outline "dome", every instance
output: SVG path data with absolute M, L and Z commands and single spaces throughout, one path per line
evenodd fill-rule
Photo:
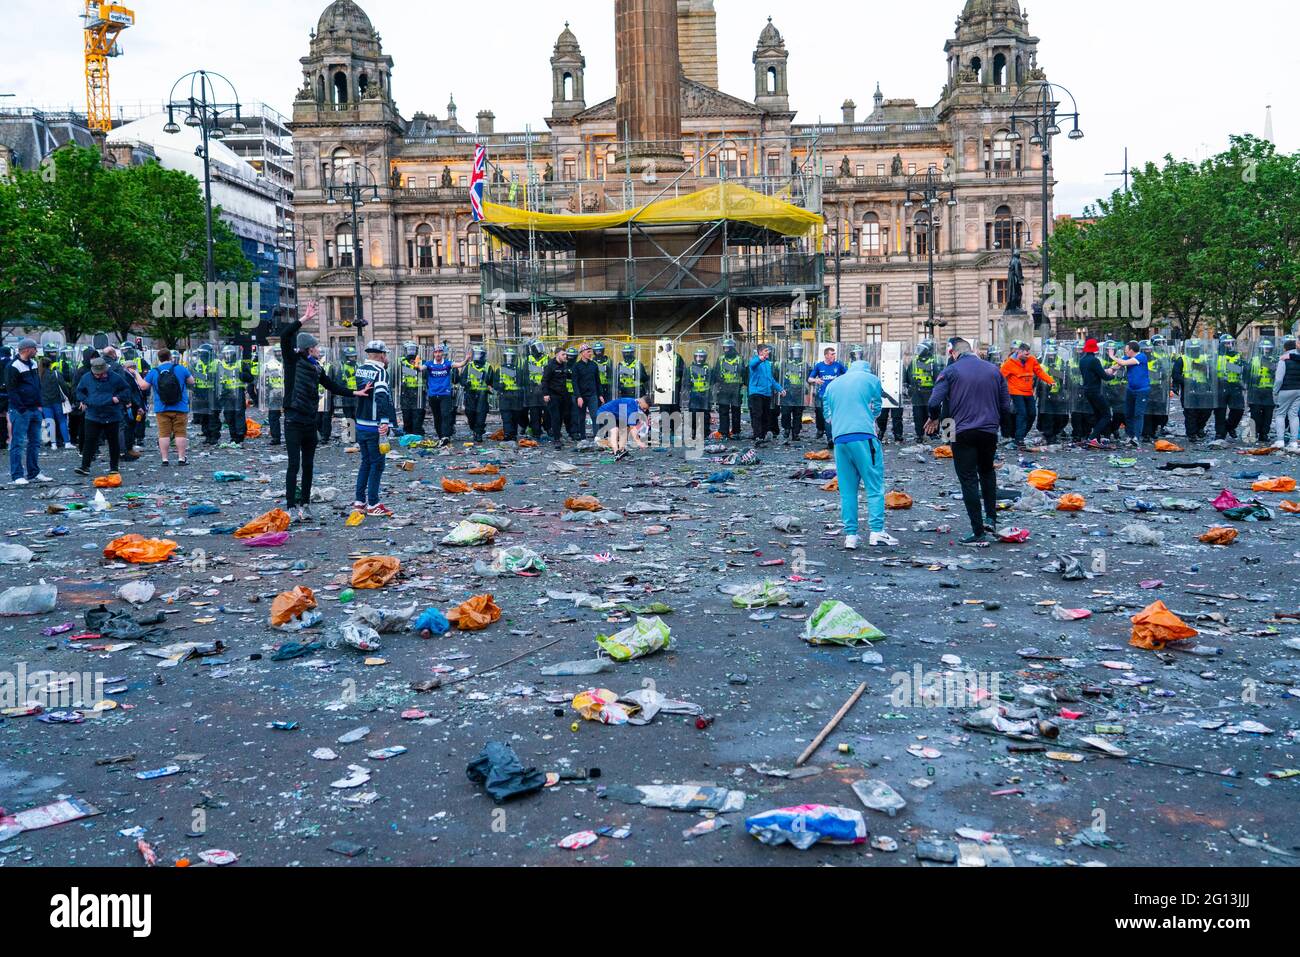
M 1018 0 L 967 0 L 962 14 L 963 18 L 986 15 L 1003 15 L 1020 16 L 1021 12 Z
M 366 39 L 372 38 L 374 31 L 370 18 L 354 0 L 334 0 L 322 13 L 316 29 L 317 36 L 357 36 Z
M 772 18 L 768 16 L 768 20 L 759 37 L 759 47 L 778 47 L 783 45 L 783 38 L 772 22 Z
M 570 29 L 567 20 L 564 29 L 557 39 L 555 45 L 555 50 L 556 54 L 563 52 L 580 52 L 580 46 L 575 34 Z

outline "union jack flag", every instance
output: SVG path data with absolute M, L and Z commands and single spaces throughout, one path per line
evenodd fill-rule
M 487 155 L 485 146 L 481 144 L 476 144 L 474 156 L 473 170 L 470 182 L 469 193 L 473 222 L 483 221 L 483 203 L 486 178 Z

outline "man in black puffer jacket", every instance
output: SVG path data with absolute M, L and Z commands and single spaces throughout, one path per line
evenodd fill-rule
M 318 419 L 319 391 L 322 387 L 335 395 L 364 397 L 371 386 L 355 392 L 329 376 L 319 361 L 320 354 L 319 341 L 312 335 L 301 331 L 304 322 L 315 318 L 315 306 L 313 302 L 308 307 L 304 317 L 283 328 L 281 336 L 281 350 L 284 366 L 284 431 L 288 457 L 286 480 L 287 508 L 298 508 L 297 518 L 302 522 L 310 518 L 309 509 L 315 454 L 319 440 Z M 301 468 L 301 485 L 297 478 Z

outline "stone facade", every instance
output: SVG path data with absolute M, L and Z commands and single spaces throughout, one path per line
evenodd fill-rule
M 827 305 L 841 309 L 843 341 L 915 340 L 926 322 L 927 259 L 925 217 L 905 205 L 907 177 L 935 169 L 956 185 L 958 205 L 939 210 L 934 266 L 938 333 L 989 341 L 1013 245 L 1026 250 L 1026 303 L 1036 298 L 1036 252 L 1044 211 L 1040 197 L 1042 164 L 1039 148 L 1005 139 L 1017 95 L 1028 102 L 1044 73 L 1037 63 L 1037 42 L 1016 0 L 968 0 L 945 47 L 948 67 L 935 104 L 886 98 L 877 85 L 870 114 L 859 118 L 853 100 L 845 101 L 841 123 L 799 124 L 789 108 L 788 50 L 774 22 L 764 24 L 754 51 L 755 87 L 751 100 L 729 95 L 702 79 L 716 71 L 716 30 L 712 2 L 678 0 L 677 11 L 683 74 L 680 83 L 680 151 L 694 187 L 725 177 L 759 188 L 799 171 L 808 190 L 798 201 L 818 205 L 826 217 Z M 450 102 L 444 120 L 421 112 L 405 120 L 394 99 L 391 61 L 366 14 L 351 0 L 337 0 L 325 9 L 311 41 L 293 117 L 300 243 L 301 297 L 321 300 L 322 338 L 350 340 L 356 334 L 340 324 L 352 307 L 351 255 L 360 255 L 369 337 L 463 344 L 506 332 L 483 306 L 479 269 L 483 237 L 470 220 L 467 191 L 475 141 L 486 143 L 492 166 L 490 199 L 522 206 L 527 189 L 542 210 L 595 212 L 652 199 L 669 177 L 624 176 L 617 99 L 587 105 L 584 56 L 567 24 L 553 48 L 553 103 L 546 130 L 496 132 L 489 110 L 479 114 L 478 133 L 463 129 Z M 349 236 L 350 207 L 327 203 L 327 184 L 349 174 L 378 185 L 379 200 L 366 204 L 359 238 Z M 655 0 L 636 0 L 658 10 Z

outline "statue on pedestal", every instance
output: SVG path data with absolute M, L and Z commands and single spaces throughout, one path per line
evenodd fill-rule
M 1006 296 L 1006 312 L 1023 312 L 1023 302 L 1024 278 L 1020 250 L 1017 249 L 1013 251 L 1008 269 Z

